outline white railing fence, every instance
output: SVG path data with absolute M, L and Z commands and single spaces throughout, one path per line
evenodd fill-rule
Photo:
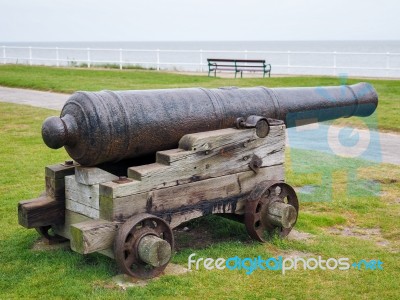
M 0 60 L 4 64 L 16 64 L 82 67 L 110 67 L 122 69 L 136 67 L 151 68 L 157 70 L 167 70 L 203 72 L 208 70 L 207 58 L 233 58 L 256 59 L 265 59 L 267 63 L 271 63 L 273 74 L 336 75 L 340 74 L 381 77 L 400 77 L 400 53 L 342 52 L 266 51 L 254 51 L 246 50 L 242 51 L 222 50 L 177 50 L 155 49 L 110 49 L 88 48 L 35 47 L 1 46 L 2 52 Z

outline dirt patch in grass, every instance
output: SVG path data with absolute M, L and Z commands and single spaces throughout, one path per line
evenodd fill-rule
M 288 240 L 299 241 L 309 241 L 313 239 L 314 237 L 314 235 L 306 232 L 301 232 L 294 229 L 292 229 L 292 230 L 287 237 Z
M 390 241 L 389 241 L 384 238 L 383 239 L 382 233 L 380 228 L 363 228 L 356 226 L 352 227 L 332 227 L 327 229 L 327 232 L 331 234 L 343 236 L 348 237 L 354 237 L 365 240 L 371 240 L 375 242 L 377 246 L 386 247 L 390 247 L 391 245 Z
M 60 249 L 65 250 L 69 250 L 70 248 L 70 242 L 68 241 L 61 243 L 50 244 L 45 238 L 40 238 L 33 244 L 31 249 L 35 251 L 45 251 L 58 250 Z

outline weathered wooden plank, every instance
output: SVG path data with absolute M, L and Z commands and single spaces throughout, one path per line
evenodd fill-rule
M 181 224 L 204 215 L 204 211 L 198 209 L 196 210 L 177 212 L 173 214 L 169 215 L 167 220 L 169 223 L 171 228 L 175 228 Z
M 155 164 L 133 167 L 128 169 L 128 177 L 141 181 L 142 189 L 144 192 L 148 185 L 165 185 L 171 182 L 196 176 L 201 177 L 215 177 L 249 170 L 249 163 L 252 156 L 256 155 L 261 158 L 263 167 L 280 164 L 284 162 L 284 155 L 285 139 L 284 130 L 279 126 L 272 126 L 269 135 L 265 138 L 258 138 L 255 133 L 255 129 L 242 130 L 228 129 L 213 131 L 208 134 L 204 133 L 185 135 L 182 139 L 190 140 L 190 146 L 187 141 L 185 144 L 192 150 L 188 151 L 168 151 L 158 152 L 159 161 Z M 160 161 L 164 162 L 169 161 L 169 167 L 166 167 L 158 162 Z
M 240 183 L 242 193 L 249 193 L 261 182 L 269 180 L 278 181 L 284 181 L 285 177 L 285 173 L 284 164 L 274 166 L 260 169 L 258 175 L 253 172 L 245 172 L 237 174 L 239 183 Z M 244 207 L 245 201 L 241 202 L 237 202 L 235 214 L 244 214 Z
M 51 177 L 45 176 L 46 191 L 46 195 L 51 198 L 57 201 L 61 201 L 61 202 L 65 201 L 65 185 L 64 178 L 55 179 Z
M 83 222 L 70 225 L 71 241 L 71 249 L 77 252 L 82 254 L 86 254 L 113 247 L 114 238 L 117 231 L 119 227 L 119 223 L 105 221 L 103 220 L 92 220 Z
M 285 133 L 283 125 L 278 126 L 271 126 L 269 135 L 265 138 L 258 138 L 254 129 L 239 130 L 231 128 L 207 132 L 203 132 L 185 135 L 180 141 L 178 149 L 157 152 L 157 162 L 162 162 L 166 164 L 172 165 L 182 160 L 186 161 L 190 159 L 198 160 L 199 153 L 205 155 L 209 159 L 216 155 L 228 158 L 231 157 L 243 157 L 247 153 L 256 154 L 262 157 L 266 156 L 268 152 L 263 151 L 261 147 L 265 145 L 274 148 L 280 148 L 285 137 Z
M 54 225 L 53 228 L 56 234 L 57 234 L 71 240 L 71 233 L 70 229 L 71 225 L 76 224 L 87 221 L 94 221 L 88 217 L 75 212 L 73 212 L 67 209 L 66 211 L 65 209 L 65 220 L 64 224 Z M 111 258 L 114 258 L 113 250 L 112 247 L 103 250 L 99 250 L 98 252 Z
M 56 224 L 60 224 L 64 222 L 64 215 L 65 207 L 63 202 L 57 201 L 45 196 L 39 198 L 26 201 L 19 202 L 18 207 L 18 220 L 19 224 L 27 228 L 32 228 L 51 225 Z
M 50 165 L 45 167 L 45 176 L 55 179 L 61 179 L 69 175 L 73 175 L 75 171 L 75 167 L 76 165 L 67 166 L 62 164 L 56 164 L 54 165 Z
M 259 156 L 262 160 L 262 167 L 278 165 L 284 163 L 285 134 L 283 125 L 271 127 L 270 134 L 265 138 L 257 138 L 254 129 L 240 130 L 228 129 L 183 136 L 191 142 L 185 142 L 186 147 L 189 143 L 194 150 L 189 151 L 178 149 L 157 152 L 159 162 L 152 164 L 128 168 L 128 175 L 135 180 L 122 184 L 111 182 L 100 184 L 100 194 L 107 197 L 114 198 L 127 196 L 148 191 L 204 179 L 242 172 L 249 170 L 249 163 L 253 155 Z
M 98 210 L 99 208 L 99 184 L 89 185 L 84 184 L 76 182 L 75 175 L 70 176 L 65 176 L 65 193 L 66 201 L 72 201 L 86 206 L 93 209 Z
M 206 200 L 228 198 L 240 194 L 240 187 L 237 180 L 237 175 L 233 174 L 217 178 L 213 178 L 169 188 L 156 190 L 152 192 L 151 200 L 151 204 L 146 207 L 153 212 L 164 211 L 192 205 Z
M 136 214 L 145 212 L 147 211 L 146 207 L 151 204 L 151 192 L 144 192 L 146 193 L 136 194 L 132 195 L 123 197 L 113 198 L 102 196 L 100 196 L 100 218 L 105 220 L 114 221 L 122 221 Z
M 258 175 L 253 172 L 242 172 L 237 174 L 240 184 L 242 192 L 249 192 L 253 190 L 256 185 L 260 182 L 268 180 L 284 181 L 285 177 L 285 173 L 284 164 L 273 166 L 260 169 Z
M 111 248 L 109 248 L 102 250 L 96 251 L 99 253 L 109 257 L 112 259 L 115 259 L 114 252 L 114 250 L 112 246 Z
M 75 171 L 75 165 L 67 166 L 60 164 L 45 166 L 45 178 L 46 192 L 47 196 L 57 201 L 65 201 L 65 190 L 64 177 L 66 176 L 73 175 Z
M 91 167 L 87 167 L 77 166 L 75 170 L 75 178 L 76 182 L 86 185 L 93 185 L 118 179 L 118 177 L 114 175 L 99 168 Z
M 284 180 L 284 169 L 283 165 L 279 165 L 269 167 L 261 168 L 257 175 L 252 171 L 248 171 L 239 173 L 195 182 L 161 189 L 148 192 L 121 197 L 114 198 L 100 195 L 100 218 L 111 221 L 115 220 L 122 221 L 138 213 L 148 212 L 156 214 L 165 211 L 175 211 L 187 207 L 186 211 L 190 209 L 196 210 L 195 206 L 201 202 L 214 201 L 218 201 L 225 198 L 233 197 L 248 193 L 254 188 L 257 183 L 267 180 Z M 244 213 L 244 206 L 238 202 L 235 212 L 240 214 Z M 221 213 L 225 212 L 222 209 Z
M 79 223 L 91 220 L 93 219 L 75 212 L 69 211 L 71 210 L 65 209 L 65 214 L 64 223 L 53 226 L 55 233 L 68 239 L 71 239 L 70 226 L 73 224 Z
M 101 216 L 100 215 L 99 209 L 95 209 L 91 207 L 85 205 L 74 201 L 70 199 L 66 199 L 65 205 L 68 210 L 79 213 L 93 219 L 97 219 Z

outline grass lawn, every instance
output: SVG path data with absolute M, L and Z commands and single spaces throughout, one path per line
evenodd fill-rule
M 241 87 L 254 86 L 281 87 L 338 85 L 343 84 L 344 80 L 337 77 L 282 77 L 239 79 L 216 78 L 204 76 L 191 76 L 154 71 L 132 70 L 101 70 L 70 68 L 64 68 L 11 65 L 0 65 L 0 86 L 18 87 L 48 91 L 71 93 L 80 90 L 96 91 L 106 89 L 114 90 L 195 87 L 204 87 L 208 88 L 226 86 L 237 86 Z M 400 80 L 360 79 L 349 78 L 345 83 L 350 84 L 365 81 L 372 83 L 379 95 L 379 103 L 377 111 L 379 130 L 400 132 L 400 123 L 397 118 L 400 110 Z M 341 119 L 340 124 L 359 125 L 356 118 Z M 365 123 L 370 122 L 370 118 L 366 118 Z
M 188 226 L 199 235 L 179 235 L 177 242 L 178 250 L 172 262 L 185 266 L 189 255 L 195 252 L 198 257 L 225 258 L 234 256 L 245 257 L 267 257 L 289 256 L 333 258 L 347 257 L 352 262 L 375 259 L 383 262 L 384 270 L 316 270 L 312 271 L 292 270 L 283 275 L 277 271 L 257 271 L 247 276 L 244 270 L 201 270 L 178 276 L 165 276 L 151 282 L 145 287 L 132 288 L 125 291 L 114 288 L 110 278 L 118 273 L 114 261 L 99 254 L 82 255 L 68 250 L 36 251 L 31 249 L 38 239 L 38 234 L 33 230 L 24 229 L 17 224 L 17 201 L 37 197 L 44 189 L 44 166 L 60 162 L 69 158 L 63 150 L 51 150 L 43 144 L 40 134 L 41 123 L 48 116 L 58 114 L 54 111 L 4 103 L 0 104 L 0 299 L 27 298 L 76 299 L 80 298 L 107 299 L 195 298 L 298 299 L 347 299 L 352 298 L 377 299 L 398 299 L 400 295 L 398 279 L 400 268 L 400 166 L 374 164 L 361 160 L 343 158 L 311 151 L 288 149 L 286 159 L 287 182 L 297 188 L 300 201 L 300 214 L 296 229 L 308 234 L 307 238 L 294 240 L 273 239 L 270 243 L 260 244 L 249 239 L 242 224 L 212 216 L 193 221 Z M 225 85 L 251 86 L 256 85 L 279 86 L 304 86 L 340 84 L 336 78 L 284 78 L 232 80 L 141 71 L 102 71 L 29 67 L 1 66 L 0 71 L 0 85 L 5 85 L 68 92 L 78 90 L 161 88 L 191 86 L 215 87 Z M 387 109 L 392 118 L 385 129 L 398 131 L 398 81 L 371 80 L 380 95 L 380 116 Z M 317 202 L 319 196 L 331 194 L 331 201 Z M 303 187 L 314 189 L 312 194 Z M 202 248 L 200 239 L 206 239 Z M 380 127 L 383 119 L 379 116 Z

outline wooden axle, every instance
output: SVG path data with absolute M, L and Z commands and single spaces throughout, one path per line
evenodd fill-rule
M 147 235 L 142 238 L 139 243 L 138 248 L 138 254 L 141 260 L 155 267 L 161 266 L 165 264 L 170 260 L 172 253 L 171 245 L 166 241 L 154 235 Z
M 292 205 L 281 202 L 272 202 L 268 207 L 268 209 L 267 220 L 273 224 L 279 227 L 287 228 L 291 228 L 295 223 L 297 219 L 297 211 Z

